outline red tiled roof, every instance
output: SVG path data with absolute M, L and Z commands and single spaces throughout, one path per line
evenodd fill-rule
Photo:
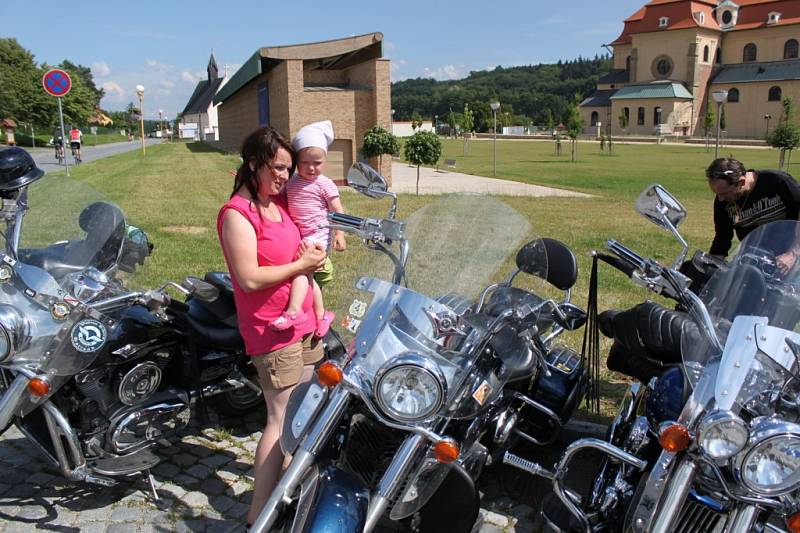
M 633 34 L 699 27 L 715 30 L 720 29 L 711 12 L 718 2 L 712 0 L 651 0 L 624 21 L 624 28 L 620 36 L 611 43 L 611 45 L 629 44 Z M 744 30 L 767 26 L 768 14 L 773 11 L 783 14 L 776 26 L 800 23 L 800 3 L 796 0 L 734 0 L 740 7 L 738 21 L 733 30 Z M 695 12 L 705 12 L 705 22 L 701 26 L 694 17 Z M 669 25 L 663 29 L 657 25 L 661 17 L 669 17 Z

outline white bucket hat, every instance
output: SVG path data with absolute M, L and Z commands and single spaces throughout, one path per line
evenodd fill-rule
M 327 120 L 307 125 L 301 128 L 292 140 L 292 145 L 296 152 L 305 148 L 312 147 L 320 148 L 327 153 L 328 148 L 334 139 L 333 127 L 330 120 Z

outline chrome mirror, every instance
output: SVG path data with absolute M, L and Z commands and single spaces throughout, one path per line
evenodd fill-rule
M 653 222 L 662 227 L 671 231 L 679 226 L 685 218 L 687 214 L 686 209 L 672 194 L 659 184 L 653 184 L 641 193 L 636 202 L 636 210 L 641 214 Z
M 383 197 L 388 190 L 386 179 L 370 166 L 364 163 L 356 162 L 350 169 L 347 175 L 347 182 L 349 186 L 371 198 L 378 198 Z
M 685 259 L 689 248 L 688 244 L 676 229 L 686 217 L 687 213 L 684 207 L 672 194 L 659 184 L 652 184 L 641 193 L 636 202 L 636 211 L 657 225 L 670 231 L 678 240 L 683 248 L 672 265 L 672 269 L 678 269 Z

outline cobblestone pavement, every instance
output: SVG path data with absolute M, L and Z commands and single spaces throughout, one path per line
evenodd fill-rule
M 131 477 L 112 488 L 67 481 L 54 466 L 47 462 L 18 430 L 12 427 L 0 439 L 0 531 L 27 533 L 34 531 L 105 533 L 174 532 L 245 532 L 244 521 L 252 489 L 252 459 L 263 424 L 263 414 L 253 414 L 240 421 L 220 420 L 215 413 L 209 412 L 210 422 L 202 425 L 194 421 L 170 447 L 161 447 L 155 451 L 164 459 L 152 472 L 160 499 L 155 501 L 144 476 Z M 480 482 L 484 508 L 474 530 L 482 533 L 538 531 L 534 509 L 537 498 L 549 490 L 549 484 L 502 465 L 486 470 Z M 551 465 L 561 447 L 552 447 L 542 464 Z

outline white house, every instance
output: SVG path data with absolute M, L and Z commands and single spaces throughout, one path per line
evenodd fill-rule
M 199 81 L 195 89 L 182 113 L 181 123 L 186 124 L 192 124 L 196 126 L 197 139 L 214 141 L 219 140 L 217 106 L 213 102 L 213 98 L 228 80 L 227 76 L 219 77 L 215 58 L 212 51 L 207 68 L 208 79 Z M 186 132 L 192 128 L 185 128 Z

